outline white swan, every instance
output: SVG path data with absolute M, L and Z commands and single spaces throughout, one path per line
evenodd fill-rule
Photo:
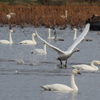
M 10 12 L 10 13 L 6 15 L 7 19 L 10 20 L 12 16 L 15 16 L 17 14 L 15 13 Z
M 77 29 L 75 28 L 72 29 L 75 31 L 73 40 L 77 39 Z M 84 39 L 81 41 L 93 41 L 90 39 Z
M 68 11 L 66 9 L 65 14 L 66 15 L 61 15 L 62 18 L 67 18 L 68 14 L 67 15 Z
M 44 49 L 33 49 L 35 50 L 31 52 L 32 54 L 32 52 L 36 54 L 45 55 L 47 54 L 46 48 L 46 44 L 44 42 Z
M 71 87 L 68 86 L 63 84 L 53 84 L 41 86 L 42 88 L 48 91 L 58 91 L 62 92 L 71 91 L 78 91 L 78 88 L 76 84 L 75 83 L 74 74 L 81 74 L 77 69 L 73 69 L 71 75 Z
M 100 61 L 99 60 L 95 60 L 93 61 L 92 61 L 90 65 L 82 64 L 78 65 L 74 65 L 71 67 L 79 70 L 91 71 L 95 71 L 99 70 L 97 66 L 93 65 L 96 64 L 100 65 Z
M 74 36 L 73 40 L 75 40 L 77 37 L 77 29 L 75 28 L 72 29 L 76 32 L 74 32 Z
M 48 39 L 55 39 L 55 37 L 51 37 L 51 29 L 49 27 L 48 32 Z
M 33 45 L 37 44 L 37 43 L 34 38 L 35 35 L 36 37 L 36 34 L 34 32 L 32 35 L 32 40 L 24 40 L 20 42 L 20 44 L 24 44 Z
M 7 40 L 0 40 L 0 43 L 3 44 L 12 44 L 13 42 L 12 37 L 12 33 L 16 31 L 13 30 L 10 30 L 9 37 L 9 41 Z
M 85 28 L 81 34 L 80 35 L 68 49 L 67 51 L 63 51 L 56 47 L 48 43 L 38 35 L 37 31 L 36 31 L 38 38 L 39 38 L 50 47 L 58 53 L 59 57 L 56 59 L 60 61 L 60 62 L 62 66 L 62 61 L 65 61 L 65 66 L 67 69 L 67 61 L 71 56 L 74 52 L 77 52 L 80 50 L 78 49 L 77 49 L 74 51 L 73 50 L 83 39 L 88 32 L 90 27 L 90 24 L 87 24 Z

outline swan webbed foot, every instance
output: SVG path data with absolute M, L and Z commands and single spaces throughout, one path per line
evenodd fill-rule
M 60 58 L 56 58 L 60 61 L 61 66 L 62 64 L 62 60 Z

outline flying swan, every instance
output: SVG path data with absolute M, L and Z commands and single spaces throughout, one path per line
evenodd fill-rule
M 10 30 L 9 37 L 9 41 L 7 40 L 0 40 L 0 43 L 3 44 L 12 44 L 13 42 L 12 37 L 12 33 L 16 31 L 13 30 Z
M 24 40 L 20 42 L 20 44 L 24 44 L 33 45 L 37 44 L 37 43 L 34 38 L 35 35 L 36 37 L 36 34 L 34 32 L 32 35 L 32 40 Z
M 46 55 L 47 53 L 46 48 L 46 44 L 44 42 L 44 49 L 33 49 L 35 50 L 30 53 L 33 53 L 42 55 Z
M 73 50 L 83 39 L 88 32 L 90 27 L 90 24 L 87 24 L 85 28 L 81 34 L 80 35 L 68 49 L 67 51 L 63 51 L 56 47 L 50 44 L 43 39 L 38 35 L 37 30 L 36 33 L 38 37 L 39 38 L 50 47 L 58 53 L 59 57 L 56 59 L 59 60 L 60 62 L 62 66 L 62 61 L 65 61 L 65 66 L 67 69 L 67 61 L 71 56 L 74 52 L 78 52 L 80 50 L 78 49 L 77 49 L 73 51 Z
M 78 91 L 78 88 L 75 82 L 74 75 L 75 74 L 81 74 L 77 69 L 73 69 L 71 75 L 71 87 L 68 86 L 63 84 L 53 84 L 41 86 L 44 90 L 51 91 L 58 91 L 62 92 L 73 91 Z
M 93 65 L 96 64 L 100 65 L 100 61 L 98 60 L 93 60 L 90 65 L 83 64 L 77 65 L 73 65 L 72 68 L 80 70 L 91 71 L 95 71 L 99 70 L 97 66 Z

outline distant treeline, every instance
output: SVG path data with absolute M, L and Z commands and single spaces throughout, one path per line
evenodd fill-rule
M 4 3 L 7 2 L 5 3 L 16 4 L 23 3 L 27 3 L 35 5 L 100 5 L 100 0 L 0 0 L 0 2 Z

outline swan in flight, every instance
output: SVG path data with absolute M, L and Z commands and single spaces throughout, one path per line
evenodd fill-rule
M 90 27 L 90 24 L 87 24 L 85 28 L 81 34 L 80 35 L 68 49 L 67 51 L 63 51 L 56 47 L 50 44 L 43 39 L 38 35 L 37 30 L 36 33 L 38 37 L 39 39 L 40 37 L 40 41 L 41 40 L 54 50 L 58 53 L 59 57 L 56 59 L 60 61 L 60 62 L 62 66 L 62 61 L 65 61 L 65 66 L 67 69 L 67 61 L 71 56 L 72 54 L 79 51 L 79 49 L 77 49 L 73 51 L 73 50 L 83 39 L 88 32 Z
M 36 34 L 34 32 L 32 35 L 32 40 L 24 40 L 19 43 L 21 44 L 25 44 L 32 45 L 36 45 L 37 43 L 34 38 L 35 35 L 36 37 Z
M 77 69 L 73 69 L 71 73 L 71 87 L 68 86 L 63 84 L 53 84 L 41 86 L 44 90 L 51 91 L 58 91 L 62 92 L 73 91 L 78 91 L 78 88 L 75 82 L 74 75 L 75 74 L 81 74 Z
M 91 71 L 95 71 L 99 70 L 97 66 L 93 65 L 96 64 L 100 65 L 100 61 L 98 60 L 93 60 L 90 65 L 83 64 L 77 65 L 73 65 L 72 68 L 80 70 Z
M 77 39 L 77 29 L 75 28 L 72 29 L 75 31 L 73 40 Z M 93 41 L 90 39 L 84 39 L 81 41 Z
M 9 37 L 9 41 L 7 40 L 0 40 L 0 44 L 12 44 L 13 42 L 12 37 L 12 33 L 16 31 L 13 30 L 10 30 Z
M 30 53 L 33 53 L 42 55 L 46 55 L 47 53 L 46 48 L 46 44 L 44 42 L 44 49 L 33 49 L 35 50 Z

